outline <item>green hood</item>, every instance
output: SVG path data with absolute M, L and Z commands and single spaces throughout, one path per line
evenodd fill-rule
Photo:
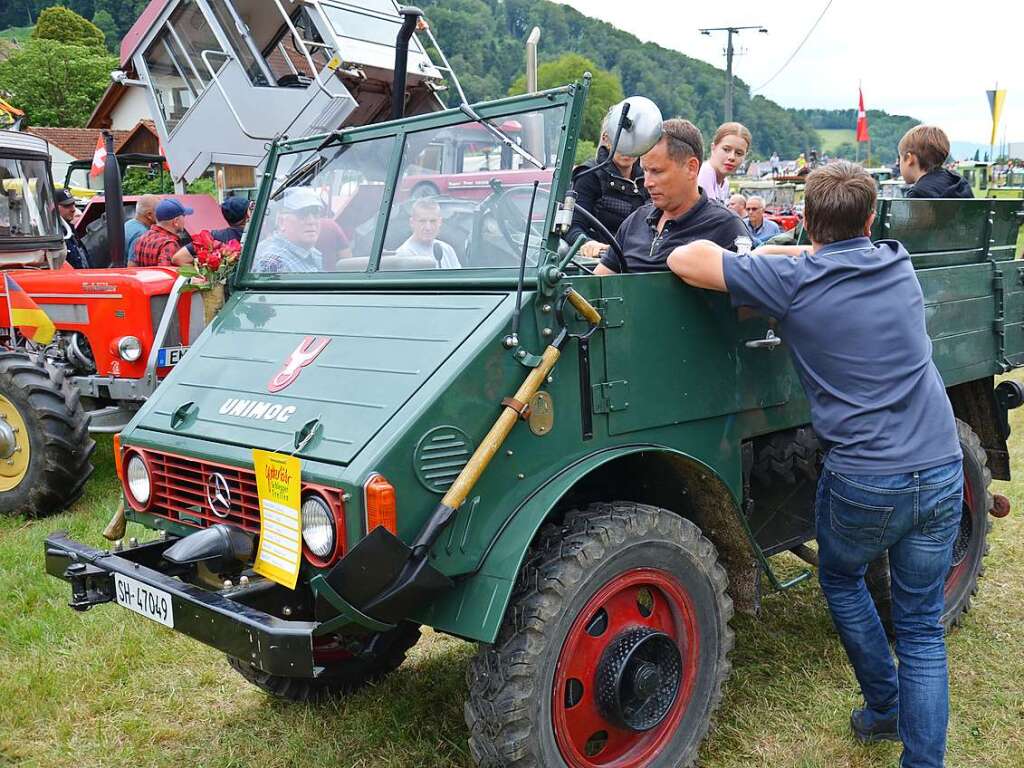
M 312 419 L 320 419 L 323 431 L 298 455 L 331 463 L 347 464 L 498 306 L 506 294 L 396 294 L 374 293 L 311 294 L 251 292 L 235 297 L 159 389 L 135 421 L 138 428 L 247 447 L 292 452 L 298 431 Z M 304 367 L 296 364 L 313 357 Z

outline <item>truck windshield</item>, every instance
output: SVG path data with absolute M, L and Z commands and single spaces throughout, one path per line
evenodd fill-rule
M 250 272 L 258 274 L 320 273 L 478 269 L 518 267 L 524 243 L 528 239 L 528 263 L 535 263 L 538 250 L 544 242 L 550 189 L 563 130 L 564 106 L 546 109 L 496 118 L 489 124 L 546 165 L 542 171 L 525 161 L 493 132 L 467 118 L 465 122 L 327 147 L 318 153 L 283 155 L 278 166 L 297 169 L 273 191 L 264 215 Z M 532 218 L 527 215 L 535 181 L 539 185 Z M 385 190 L 391 180 L 396 181 L 393 199 L 387 207 Z M 400 164 L 396 175 L 393 163 L 401 141 Z
M 48 171 L 47 160 L 40 159 L 0 158 L 0 238 L 32 239 L 45 238 L 61 238 Z

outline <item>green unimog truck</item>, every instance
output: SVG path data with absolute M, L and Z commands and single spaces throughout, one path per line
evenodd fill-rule
M 810 574 L 782 579 L 776 555 L 814 560 L 813 491 L 820 458 L 802 391 L 772 319 L 733 310 L 726 296 L 689 287 L 667 272 L 596 278 L 560 237 L 567 222 L 569 180 L 587 88 L 586 82 L 554 90 L 273 145 L 243 257 L 226 307 L 114 443 L 128 519 L 158 532 L 149 542 L 100 550 L 54 532 L 45 543 L 46 571 L 71 583 L 71 608 L 114 602 L 223 651 L 232 669 L 275 696 L 300 701 L 345 694 L 396 669 L 424 626 L 480 644 L 468 671 L 466 713 L 473 759 L 485 766 L 678 766 L 693 762 L 729 675 L 733 611 L 757 611 L 762 590 L 782 590 Z M 1020 404 L 1020 389 L 993 379 L 1024 361 L 1024 266 L 1013 253 L 1022 204 L 997 200 L 882 200 L 874 235 L 900 239 L 915 256 L 937 362 L 959 421 L 967 479 L 963 520 L 948 580 L 945 622 L 951 626 L 966 612 L 982 567 L 990 515 L 1008 512 L 1006 500 L 989 494 L 990 478 L 1009 479 L 1007 409 Z M 480 135 L 481 124 L 508 149 L 504 166 L 482 145 L 467 170 L 495 169 L 485 196 L 462 194 L 456 178 L 445 196 L 426 200 L 410 193 L 418 176 L 432 174 L 438 145 L 462 126 Z M 872 578 L 884 608 L 886 564 Z M 641 133 L 636 113 L 622 121 L 623 135 Z M 524 184 L 541 166 L 548 182 Z M 333 251 L 321 236 L 339 229 Z

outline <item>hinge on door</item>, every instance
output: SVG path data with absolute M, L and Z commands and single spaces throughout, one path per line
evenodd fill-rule
M 616 328 L 621 327 L 625 324 L 624 315 L 624 303 L 622 297 L 608 297 L 595 300 L 591 302 L 601 315 L 602 319 L 601 327 L 606 328 Z
M 593 413 L 608 413 L 626 410 L 629 406 L 629 382 L 624 380 L 603 382 L 593 386 Z
M 993 277 L 992 281 L 994 304 L 993 330 L 996 336 L 997 344 L 997 362 L 1004 373 L 1013 369 L 1006 356 L 1005 307 L 1005 298 L 1004 275 L 998 263 L 990 257 L 988 261 L 993 269 Z

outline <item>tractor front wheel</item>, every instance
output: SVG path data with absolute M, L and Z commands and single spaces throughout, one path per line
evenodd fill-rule
M 0 353 L 0 515 L 21 515 L 37 517 L 61 512 L 80 496 L 92 471 L 91 457 L 95 445 L 88 432 L 88 419 L 81 406 L 78 392 L 62 371 L 27 353 L 4 351 Z
M 732 601 L 726 593 L 727 579 L 714 547 L 694 524 L 664 509 L 633 503 L 601 503 L 568 514 L 562 526 L 546 526 L 523 567 L 495 645 L 483 647 L 468 668 L 469 698 L 465 710 L 473 759 L 481 766 L 664 768 L 690 765 L 695 759 L 730 671 Z

